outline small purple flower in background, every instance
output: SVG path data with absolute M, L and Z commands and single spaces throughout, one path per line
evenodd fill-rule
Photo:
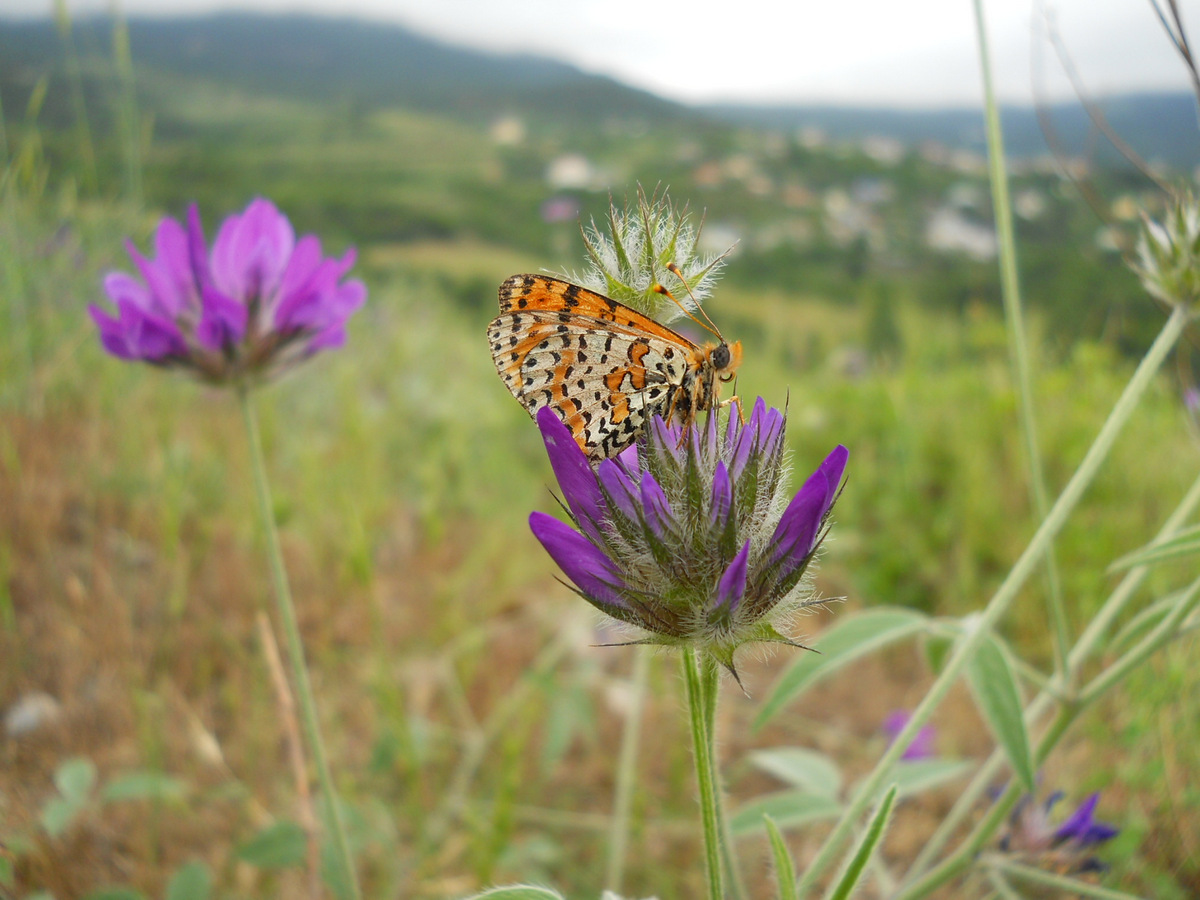
M 1068 817 L 1056 826 L 1051 822 L 1050 815 L 1053 808 L 1064 795 L 1057 790 L 1039 805 L 1028 794 L 1018 802 L 1009 818 L 1009 829 L 1000 841 L 1000 850 L 1019 856 L 1041 867 L 1072 874 L 1102 871 L 1107 867 L 1091 854 L 1094 848 L 1119 834 L 1119 828 L 1093 818 L 1100 794 L 1094 792 Z
M 918 732 L 901 756 L 901 760 L 916 760 L 929 759 L 935 757 L 934 744 L 936 733 L 932 725 L 924 725 Z M 906 710 L 897 710 L 890 713 L 885 719 L 881 729 L 889 736 L 889 747 L 893 742 L 907 724 L 912 715 Z
M 338 259 L 324 257 L 318 237 L 308 234 L 297 240 L 290 222 L 270 201 L 260 197 L 222 223 L 209 250 L 196 206 L 189 207 L 186 227 L 175 219 L 164 218 L 155 232 L 155 258 L 147 259 L 130 242 L 127 247 L 141 277 L 118 271 L 105 277 L 104 290 L 116 307 L 116 317 L 98 305 L 88 307 L 106 350 L 118 358 L 144 361 L 158 366 L 187 368 L 204 380 L 217 383 L 265 378 L 321 350 L 342 345 L 346 320 L 365 302 L 366 288 L 360 280 L 341 281 L 356 259 L 352 249 Z
M 733 652 L 745 642 L 795 643 L 786 634 L 786 621 L 797 609 L 821 602 L 805 599 L 805 575 L 822 542 L 848 457 L 845 447 L 837 447 L 788 503 L 784 440 L 785 416 L 759 399 L 744 426 L 732 411 L 723 430 L 715 413 L 689 430 L 667 425 L 657 416 L 632 447 L 594 469 L 553 409 L 540 408 L 536 419 L 574 528 L 543 512 L 531 513 L 530 528 L 583 598 L 608 615 L 648 633 L 640 642 L 696 647 L 707 651 L 736 676 Z

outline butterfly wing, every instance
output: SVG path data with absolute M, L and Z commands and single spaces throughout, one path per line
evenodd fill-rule
M 593 460 L 612 457 L 633 442 L 652 414 L 666 414 L 689 374 L 697 369 L 702 359 L 699 349 L 688 340 L 624 305 L 565 282 L 533 275 L 509 278 L 500 289 L 502 313 L 489 326 L 488 337 L 499 374 L 512 394 L 534 415 L 541 406 L 552 407 L 572 432 L 577 442 Z

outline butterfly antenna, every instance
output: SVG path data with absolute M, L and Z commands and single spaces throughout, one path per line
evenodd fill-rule
M 689 297 L 705 321 L 701 321 L 690 311 L 666 288 L 660 284 L 654 284 L 653 290 L 664 295 L 674 302 L 686 316 L 706 330 L 713 334 L 724 343 L 724 338 L 701 305 L 696 299 L 688 283 L 675 263 L 671 262 L 666 266 L 682 283 Z

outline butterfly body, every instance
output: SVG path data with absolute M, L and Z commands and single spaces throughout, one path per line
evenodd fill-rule
M 741 343 L 700 346 L 630 307 L 576 285 L 542 275 L 513 275 L 499 287 L 500 315 L 490 323 L 487 333 L 497 370 L 510 391 L 533 416 L 544 405 L 554 409 L 593 462 L 614 456 L 630 444 L 655 414 L 683 425 L 691 425 L 698 413 L 719 404 L 719 380 L 728 380 L 741 362 Z

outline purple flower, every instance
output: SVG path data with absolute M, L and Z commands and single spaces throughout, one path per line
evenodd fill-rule
M 1117 827 L 1094 819 L 1099 793 L 1093 793 L 1067 818 L 1056 825 L 1050 820 L 1053 807 L 1064 797 L 1063 792 L 1056 791 L 1040 804 L 1027 794 L 1016 804 L 1009 820 L 1009 828 L 999 843 L 1001 850 L 1021 857 L 1038 866 L 1071 873 L 1080 873 L 1103 870 L 1106 866 L 1091 854 L 1096 846 L 1110 840 L 1120 833 Z
M 342 280 L 356 259 L 352 248 L 340 259 L 324 258 L 319 239 L 309 234 L 297 240 L 289 220 L 270 201 L 260 197 L 222 223 L 209 250 L 196 206 L 189 207 L 186 226 L 171 218 L 164 218 L 155 232 L 154 258 L 143 257 L 132 243 L 126 244 L 139 275 L 116 271 L 106 276 L 103 289 L 116 308 L 116 317 L 98 304 L 88 307 L 105 349 L 118 358 L 189 369 L 202 379 L 218 383 L 267 377 L 320 350 L 342 345 L 346 320 L 365 302 L 366 288 L 360 280 Z
M 758 641 L 793 643 L 786 635 L 786 621 L 799 608 L 816 602 L 805 599 L 805 575 L 821 544 L 849 455 L 844 447 L 836 447 L 791 500 L 786 496 L 785 415 L 759 399 L 744 425 L 733 412 L 722 434 L 715 412 L 687 433 L 656 416 L 631 448 L 593 469 L 568 430 L 551 408 L 540 408 L 536 416 L 573 528 L 539 511 L 530 516 L 531 529 L 583 598 L 608 615 L 642 630 L 645 642 L 703 647 L 733 672 L 733 652 L 744 643 Z
M 901 756 L 901 760 L 919 760 L 932 758 L 936 755 L 933 746 L 936 732 L 932 725 L 926 725 L 919 730 Z M 885 718 L 882 728 L 889 738 L 889 745 L 894 742 L 896 738 L 907 724 L 911 716 L 907 710 L 895 710 Z

